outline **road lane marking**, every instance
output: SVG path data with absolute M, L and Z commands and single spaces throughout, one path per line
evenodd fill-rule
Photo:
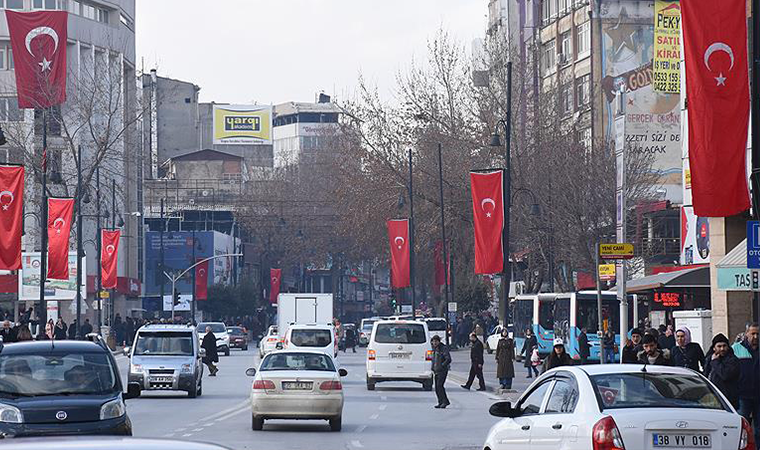
M 352 440 L 354 441 L 351 441 L 352 446 L 353 446 L 357 448 L 361 448 L 365 447 L 361 444 L 361 442 L 357 440 Z
M 246 405 L 235 411 L 233 411 L 226 415 L 215 419 L 216 422 L 221 422 L 226 420 L 239 414 L 250 410 L 249 406 Z
M 168 433 L 170 434 L 166 434 L 165 437 L 172 437 L 176 434 L 174 433 Z
M 208 421 L 213 420 L 217 417 L 221 416 L 245 406 L 249 403 L 249 400 L 243 400 L 232 407 L 212 415 L 203 419 Z
M 204 428 L 198 428 L 191 430 L 194 432 L 198 432 L 203 431 Z
M 375 420 L 379 418 L 379 415 L 378 414 L 374 414 L 369 417 L 371 421 L 372 420 Z
M 192 433 L 186 433 L 188 434 L 183 434 L 183 437 L 187 437 L 192 436 Z
M 362 433 L 367 427 L 367 425 L 361 425 L 357 428 L 356 433 Z
M 387 407 L 387 405 L 385 404 L 381 405 L 380 405 L 378 409 L 381 411 L 384 411 Z
M 206 427 L 210 427 L 213 426 L 213 423 L 207 423 L 202 426 Z
M 384 395 L 380 397 L 382 401 L 387 401 L 388 397 Z

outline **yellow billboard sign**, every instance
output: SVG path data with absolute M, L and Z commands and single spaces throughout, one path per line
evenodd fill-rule
M 610 281 L 615 279 L 616 273 L 616 264 L 600 264 L 598 268 L 599 279 L 603 281 Z
M 680 4 L 678 0 L 654 0 L 654 27 L 653 72 L 653 88 L 655 92 L 680 94 L 680 65 L 681 61 L 680 44 L 680 27 L 681 17 Z
M 613 243 L 609 244 L 600 244 L 599 251 L 600 258 L 605 259 L 630 259 L 634 257 L 634 248 L 633 244 L 627 243 Z
M 213 122 L 214 144 L 237 145 L 259 145 L 272 143 L 272 106 L 246 105 L 214 105 L 213 116 Z

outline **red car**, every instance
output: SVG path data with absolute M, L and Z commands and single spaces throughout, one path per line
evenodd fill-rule
M 230 348 L 239 348 L 244 351 L 248 351 L 248 338 L 246 330 L 244 328 L 235 326 L 236 327 L 228 327 L 227 330 L 230 337 L 229 344 Z

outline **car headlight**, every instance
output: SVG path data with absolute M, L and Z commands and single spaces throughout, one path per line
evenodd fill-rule
M 123 402 L 121 398 L 117 398 L 102 405 L 100 412 L 100 420 L 106 420 L 121 417 L 126 414 L 126 410 Z
M 9 423 L 23 423 L 23 415 L 21 411 L 17 408 L 13 406 L 5 404 L 0 403 L 0 422 Z
M 143 373 L 143 369 L 142 365 L 136 364 L 132 364 L 130 370 L 130 372 L 139 374 Z
M 182 364 L 181 368 L 181 372 L 184 373 L 190 373 L 192 370 L 192 368 L 190 364 Z

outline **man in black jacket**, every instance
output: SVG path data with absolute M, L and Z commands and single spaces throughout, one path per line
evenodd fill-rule
M 728 339 L 721 332 L 713 338 L 712 345 L 705 360 L 705 374 L 711 382 L 717 386 L 733 406 L 738 409 L 739 405 L 739 382 L 741 374 L 740 362 L 729 345 Z
M 672 365 L 670 359 L 670 354 L 669 350 L 662 350 L 658 348 L 657 340 L 651 335 L 648 334 L 643 337 L 642 342 L 643 350 L 638 353 L 637 357 L 639 363 L 647 365 L 661 365 L 668 366 Z
M 445 389 L 445 384 L 449 369 L 452 361 L 448 347 L 442 343 L 439 335 L 434 335 L 431 340 L 433 351 L 432 369 L 434 376 L 435 390 L 438 402 L 435 408 L 440 409 L 444 409 L 450 404 Z
M 476 334 L 474 333 L 470 334 L 471 349 L 471 366 L 469 376 L 466 384 L 460 386 L 467 390 L 469 390 L 474 381 L 475 377 L 477 376 L 479 383 L 478 391 L 484 391 L 486 390 L 483 372 L 484 356 L 484 346 L 478 338 Z
M 203 338 L 201 346 L 206 351 L 206 355 L 202 359 L 203 363 L 206 364 L 209 369 L 209 376 L 216 376 L 219 369 L 214 365 L 214 362 L 218 362 L 218 355 L 216 343 L 216 338 L 210 326 L 206 326 L 206 333 Z
M 585 365 L 590 355 L 590 346 L 588 340 L 586 327 L 583 327 L 578 337 L 578 345 L 580 361 L 580 365 Z
M 642 336 L 641 332 L 639 328 L 634 328 L 631 332 L 631 339 L 626 342 L 626 344 L 623 348 L 622 357 L 622 363 L 638 363 L 638 353 L 644 349 L 641 345 Z

